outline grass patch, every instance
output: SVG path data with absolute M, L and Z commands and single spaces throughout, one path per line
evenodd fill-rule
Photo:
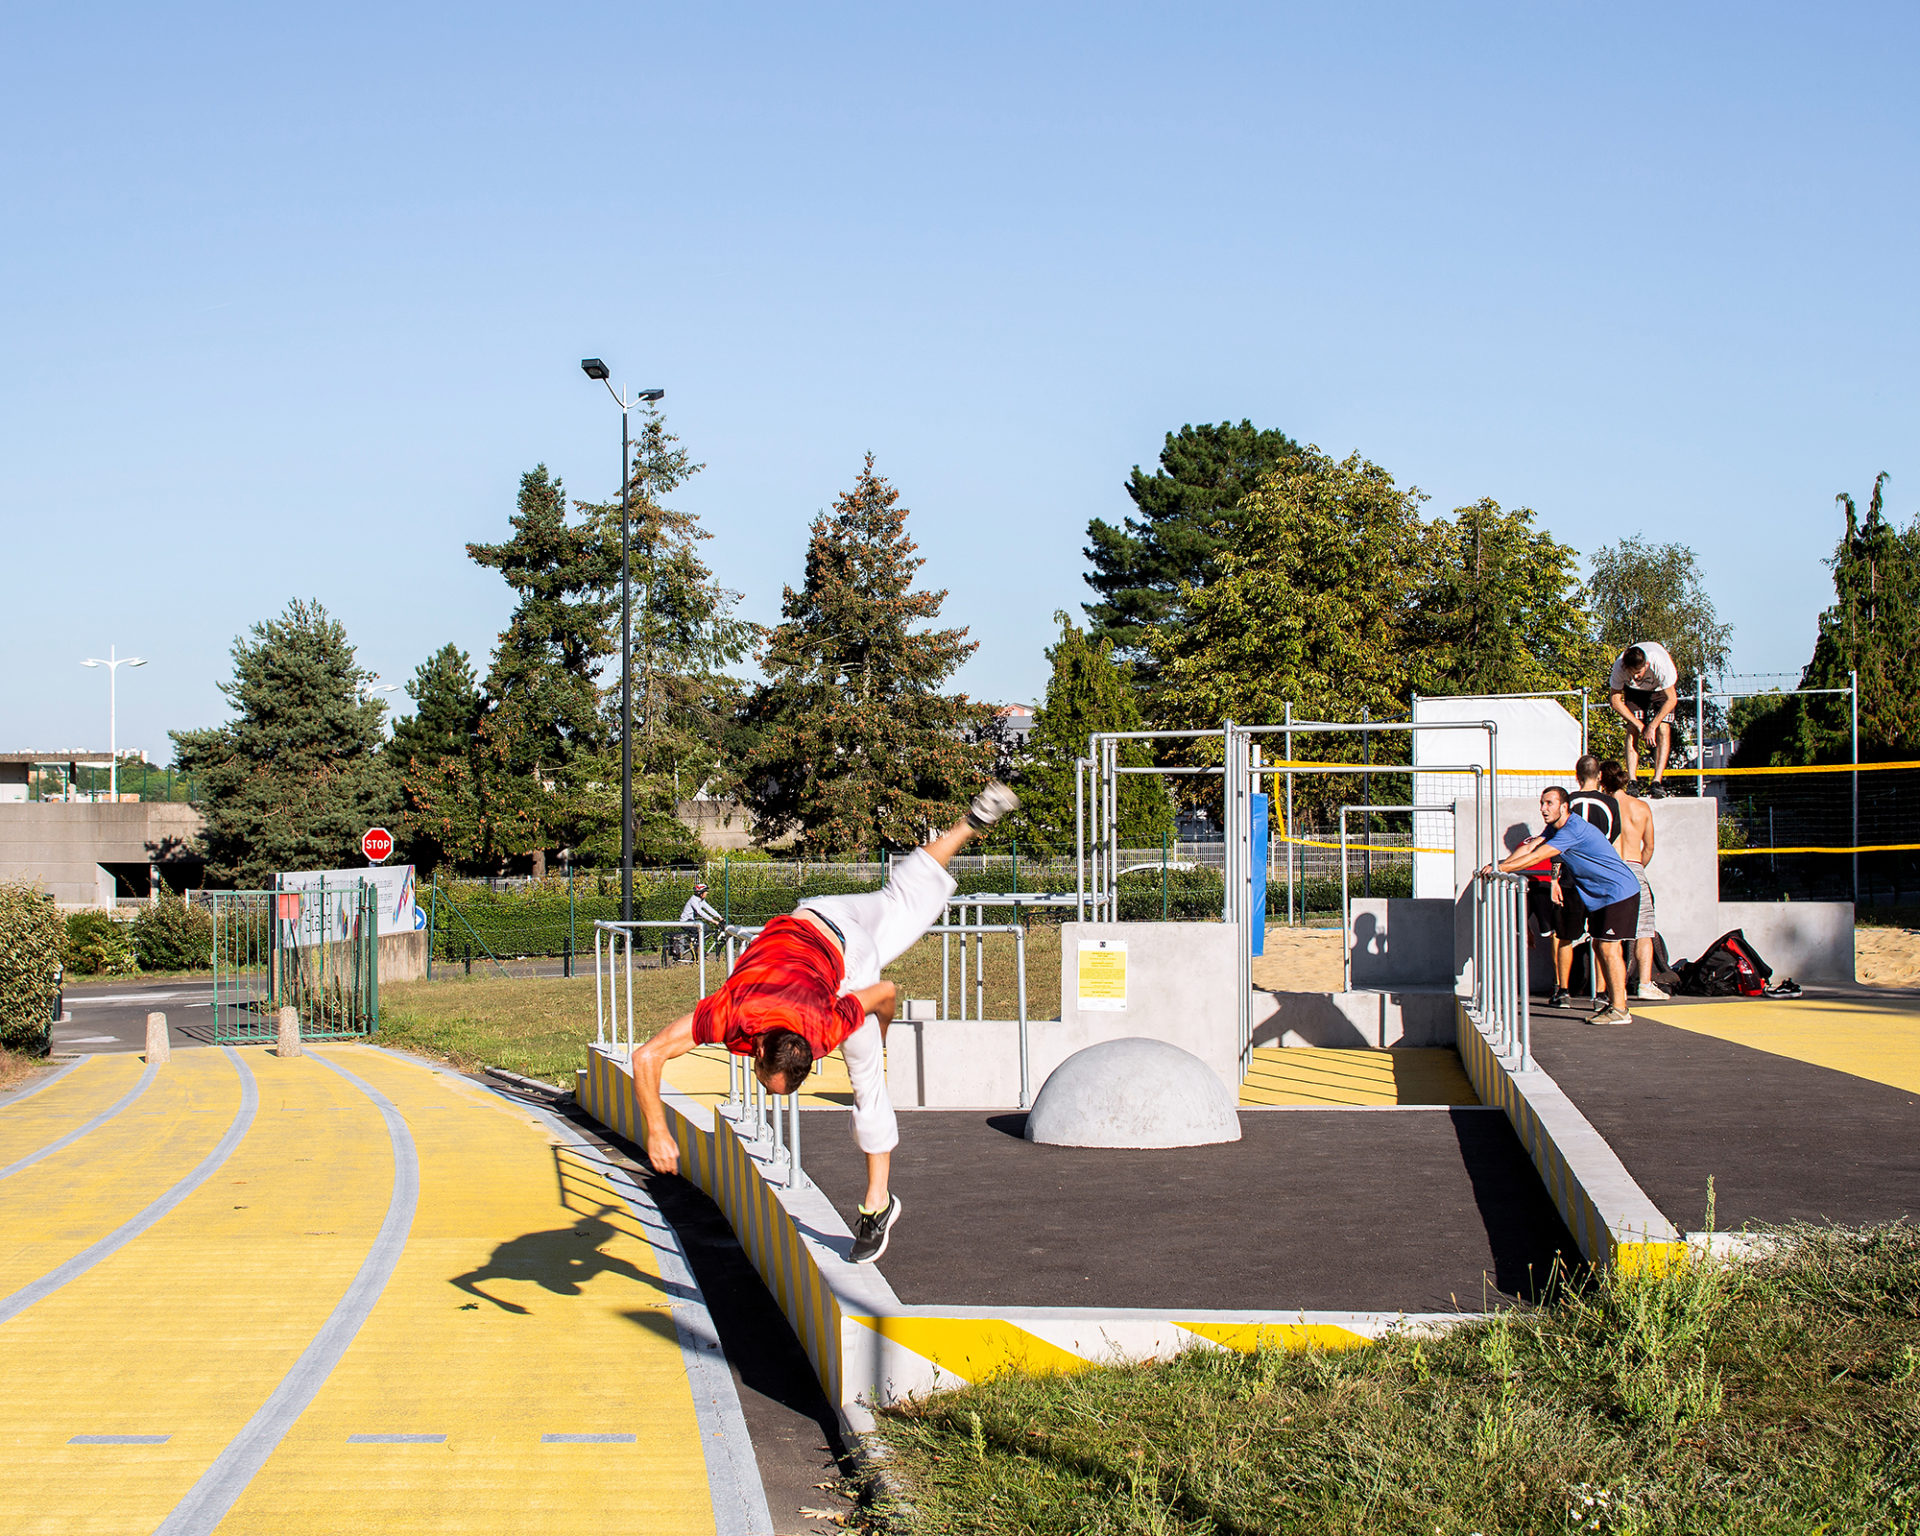
M 593 974 L 571 978 L 502 977 L 490 967 L 483 973 L 445 975 L 434 980 L 390 984 L 381 989 L 381 1027 L 373 1042 L 443 1059 L 468 1072 L 492 1065 L 569 1088 L 597 1031 Z M 636 965 L 631 983 L 636 1034 L 644 1039 L 692 1007 L 698 996 L 698 971 L 690 965 L 662 969 Z M 1028 939 L 1029 1017 L 1056 1017 L 1059 997 L 1059 927 L 1038 924 Z M 986 1018 L 1014 1018 L 1017 998 L 1012 935 L 985 935 Z M 926 938 L 885 973 L 900 984 L 904 997 L 940 997 L 940 940 Z M 709 957 L 708 984 L 717 985 L 724 969 L 724 958 Z M 953 939 L 952 985 L 957 1006 L 959 939 Z M 976 973 L 969 953 L 969 992 Z
M 39 1071 L 48 1068 L 50 1064 L 45 1057 L 23 1053 L 0 1045 L 0 1091 L 13 1089 L 22 1085 Z
M 889 1412 L 880 1423 L 905 1503 L 877 1511 L 884 1529 L 921 1533 L 1153 1533 L 1157 1536 L 1266 1532 L 1365 1533 L 1763 1532 L 1920 1531 L 1920 1228 L 1899 1224 L 1863 1230 L 1792 1228 L 1759 1257 L 1694 1263 L 1669 1276 L 1601 1275 L 1537 1308 L 1427 1338 L 1403 1338 L 1343 1353 L 1195 1351 L 1163 1365 L 1097 1368 L 1066 1377 L 1009 1376 Z

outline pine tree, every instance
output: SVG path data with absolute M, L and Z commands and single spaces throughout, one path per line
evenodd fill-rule
M 1845 529 L 1828 563 L 1833 573 L 1834 603 L 1821 614 L 1813 653 L 1800 678 L 1803 689 L 1845 689 L 1857 673 L 1860 749 L 1863 760 L 1900 760 L 1920 756 L 1920 516 L 1903 528 L 1884 514 L 1884 485 L 1889 476 L 1883 471 L 1875 480 L 1866 517 L 1862 520 L 1853 497 L 1842 492 L 1835 501 L 1845 509 Z M 1736 766 L 1847 761 L 1852 753 L 1852 720 L 1847 698 L 1840 695 L 1802 698 L 1774 697 L 1743 701 L 1732 717 L 1741 742 Z
M 423 873 L 432 871 L 447 857 L 450 844 L 471 841 L 472 829 L 480 823 L 479 806 L 471 802 L 478 782 L 473 770 L 476 736 L 485 707 L 468 655 L 450 642 L 417 668 L 407 690 L 417 706 L 414 714 L 397 719 L 384 752 L 400 777 L 403 805 L 399 834 L 408 857 Z
M 1011 827 L 1022 848 L 1045 854 L 1069 854 L 1075 849 L 1077 817 L 1075 762 L 1086 755 L 1091 732 L 1141 730 L 1141 713 L 1130 669 L 1113 661 L 1111 641 L 1095 641 L 1064 612 L 1057 612 L 1060 634 L 1047 653 L 1052 669 L 1044 705 L 1036 712 L 1018 782 L 1023 804 Z M 1118 835 L 1122 846 L 1156 847 L 1174 829 L 1171 802 L 1163 780 L 1146 774 L 1120 778 Z M 1122 766 L 1144 766 L 1153 761 L 1145 743 L 1128 743 L 1119 754 Z
M 396 719 L 385 752 L 404 771 L 411 758 L 429 762 L 467 752 L 483 703 L 468 654 L 450 642 L 418 667 L 406 690 L 415 703 L 416 713 Z
M 921 629 L 939 615 L 946 593 L 912 590 L 922 561 L 905 529 L 908 513 L 891 484 L 875 473 L 870 453 L 853 488 L 813 523 L 803 588 L 784 590 L 782 621 L 770 637 L 762 662 L 767 681 L 754 693 L 747 718 L 761 733 L 743 774 L 743 793 L 764 842 L 797 833 L 799 851 L 810 857 L 918 844 L 931 828 L 953 819 L 990 770 L 989 710 L 961 695 L 939 691 L 975 647 L 963 629 Z
M 1117 656 L 1136 665 L 1148 686 L 1157 678 L 1158 661 L 1152 638 L 1184 613 L 1186 588 L 1202 589 L 1221 574 L 1223 556 L 1236 540 L 1243 500 L 1269 474 L 1300 455 L 1300 446 L 1280 430 L 1258 429 L 1246 422 L 1190 425 L 1166 436 L 1156 472 L 1148 476 L 1136 464 L 1125 487 L 1135 509 L 1120 528 L 1096 518 L 1089 525 L 1085 554 L 1094 569 L 1084 578 L 1101 599 L 1086 605 L 1094 641 L 1112 641 Z
M 397 807 L 397 784 L 382 751 L 385 705 L 362 692 L 373 676 L 358 666 L 344 630 L 318 602 L 293 601 L 282 617 L 255 625 L 233 644 L 234 678 L 221 686 L 238 718 L 216 728 L 171 732 L 178 768 L 197 779 L 206 823 L 204 847 L 210 879 L 264 889 L 278 872 L 352 867 L 363 862 L 358 843 L 366 828 L 391 821 Z
M 699 554 L 699 545 L 712 536 L 693 515 L 668 506 L 665 499 L 705 466 L 694 462 L 656 411 L 648 410 L 635 443 L 629 492 L 631 569 L 634 591 L 632 692 L 637 860 L 654 863 L 698 855 L 698 843 L 674 814 L 677 801 L 726 776 L 729 755 L 736 750 L 742 687 L 726 670 L 746 659 L 761 631 L 736 615 L 740 594 L 719 584 Z M 580 505 L 617 571 L 620 507 L 617 503 Z M 618 672 L 613 673 L 605 699 L 615 759 L 619 721 Z M 617 857 L 617 822 L 611 834 Z

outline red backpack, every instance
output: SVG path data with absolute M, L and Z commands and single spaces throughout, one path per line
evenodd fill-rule
M 1694 962 L 1679 962 L 1674 969 L 1681 975 L 1680 994 L 1690 996 L 1760 996 L 1774 973 L 1745 938 L 1741 928 L 1724 933 Z

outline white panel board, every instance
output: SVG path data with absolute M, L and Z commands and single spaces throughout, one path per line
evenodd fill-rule
M 1497 728 L 1501 796 L 1537 796 L 1540 789 L 1555 783 L 1573 787 L 1573 765 L 1583 750 L 1581 721 L 1556 699 L 1512 696 L 1450 696 L 1415 699 L 1412 717 L 1418 722 L 1464 722 L 1461 729 L 1414 731 L 1414 763 L 1489 766 L 1487 733 L 1464 723 L 1491 720 Z M 1414 816 L 1415 849 L 1414 870 L 1413 896 L 1452 899 L 1456 894 L 1454 863 L 1455 816 L 1421 811 Z M 1441 806 L 1475 794 L 1472 773 L 1414 773 L 1412 803 Z M 1464 842 L 1474 835 L 1467 819 L 1461 819 L 1456 834 Z

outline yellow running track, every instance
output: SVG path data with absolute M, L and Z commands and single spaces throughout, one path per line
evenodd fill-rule
M 261 1049 L 178 1051 L 139 1100 L 111 1121 L 0 1186 L 0 1298 L 9 1297 L 110 1234 L 196 1170 L 236 1123 L 247 1073 L 258 1087 L 258 1111 L 226 1161 L 147 1230 L 0 1325 L 1 1530 L 11 1533 L 122 1533 L 185 1530 L 262 1533 L 603 1531 L 712 1532 L 716 1525 L 693 1395 L 654 1245 L 591 1154 L 560 1143 L 546 1126 L 466 1081 L 362 1047 L 341 1045 L 285 1062 Z M 351 1292 L 394 1205 L 400 1140 L 418 1161 L 418 1195 L 410 1224 L 395 1224 L 392 1268 L 362 1321 L 254 1468 L 244 1468 L 198 1525 L 180 1516 L 210 1468 L 228 1466 L 235 1445 Z M 17 1154 L 87 1121 L 138 1081 L 137 1057 L 95 1057 L 13 1111 L 0 1105 L 0 1145 Z M 322 1063 L 337 1063 L 391 1103 L 405 1127 L 397 1139 L 369 1094 Z
M 1239 1097 L 1242 1106 L 1356 1107 L 1415 1106 L 1472 1106 L 1479 1102 L 1454 1050 L 1443 1048 L 1409 1048 L 1385 1050 L 1310 1048 L 1256 1048 Z
M 1910 999 L 1845 998 L 1753 999 L 1660 1006 L 1635 1005 L 1634 1014 L 1668 1025 L 1920 1093 L 1920 1005 Z

